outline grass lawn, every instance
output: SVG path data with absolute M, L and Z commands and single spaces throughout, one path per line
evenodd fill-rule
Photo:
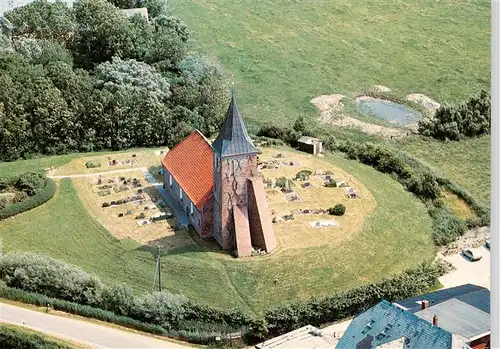
M 81 161 L 82 157 L 94 156 L 89 160 L 98 160 L 102 161 L 107 158 L 105 155 L 120 153 L 118 154 L 139 153 L 137 152 L 148 153 L 148 156 L 143 157 L 144 163 L 139 166 L 147 166 L 155 156 L 154 153 L 155 150 L 165 150 L 165 148 L 134 148 L 122 151 L 115 152 L 109 151 L 89 153 L 74 153 L 70 154 L 53 156 L 36 158 L 11 162 L 0 162 L 0 176 L 13 176 L 23 172 L 41 170 L 54 166 L 54 168 L 60 168 L 56 175 L 64 175 L 78 173 L 86 173 L 110 171 L 116 169 L 109 166 L 105 166 L 95 169 L 85 169 L 85 162 Z M 117 168 L 123 168 L 126 166 L 121 166 Z
M 416 137 L 401 140 L 396 143 L 399 149 L 405 150 L 430 166 L 439 173 L 461 185 L 475 197 L 489 205 L 490 199 L 490 190 L 491 170 L 490 166 L 491 152 L 491 138 L 490 135 L 458 142 L 441 142 L 426 138 Z
M 271 306 L 298 298 L 307 298 L 313 295 L 321 295 L 373 281 L 419 263 L 425 259 L 432 259 L 435 251 L 430 238 L 431 222 L 424 206 L 390 177 L 365 166 L 337 155 L 327 156 L 335 167 L 341 168 L 359 180 L 371 193 L 378 206 L 367 218 L 363 229 L 333 247 L 326 245 L 300 249 L 283 250 L 275 255 L 244 261 L 234 259 L 224 254 L 196 245 L 165 251 L 162 260 L 162 277 L 163 287 L 173 292 L 182 293 L 195 300 L 226 308 L 238 307 L 245 310 L 262 311 Z M 44 205 L 2 222 L 0 232 L 4 251 L 23 250 L 37 251 L 82 267 L 86 270 L 97 274 L 106 283 L 128 282 L 137 292 L 151 291 L 154 271 L 154 249 L 139 244 L 129 239 L 119 240 L 114 238 L 86 212 L 70 179 L 63 179 L 54 198 Z
M 70 349 L 89 349 L 92 347 L 71 341 L 63 340 L 53 336 L 21 326 L 6 324 L 0 324 L 0 344 L 6 345 L 7 343 L 12 344 L 16 344 L 24 348 L 37 348 Z
M 318 115 L 309 100 L 319 95 L 337 93 L 348 95 L 355 91 L 379 84 L 387 86 L 398 94 L 423 93 L 441 103 L 461 100 L 490 85 L 490 2 L 485 0 L 466 2 L 447 0 L 376 1 L 322 0 L 313 1 L 303 0 L 255 0 L 250 2 L 242 0 L 170 0 L 169 7 L 186 22 L 202 52 L 219 58 L 238 91 L 238 100 L 244 117 L 254 126 L 268 120 L 279 123 L 294 120 L 302 113 L 311 117 Z

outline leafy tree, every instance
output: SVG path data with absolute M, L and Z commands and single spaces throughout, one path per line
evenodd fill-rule
M 303 116 L 299 116 L 295 122 L 293 126 L 293 129 L 300 134 L 302 134 L 302 135 L 306 132 L 307 126 Z
M 219 64 L 203 56 L 197 55 L 188 55 L 179 64 L 179 69 L 181 73 L 180 79 L 173 88 L 173 103 L 197 112 L 203 120 L 203 124 L 199 126 L 200 131 L 207 135 L 212 135 L 217 131 L 224 116 L 228 101 L 227 86 L 224 73 Z
M 13 28 L 11 23 L 4 17 L 0 16 L 0 56 L 9 53 L 13 52 L 12 43 L 12 30 Z
M 153 68 L 145 63 L 134 60 L 123 60 L 118 57 L 113 57 L 112 62 L 105 62 L 96 67 L 95 71 L 96 87 L 102 89 L 106 89 L 115 93 L 118 89 L 131 88 L 140 88 L 147 91 L 160 100 L 165 100 L 169 98 L 171 94 L 169 89 L 171 85 Z
M 77 0 L 73 5 L 75 13 L 76 23 L 76 29 L 74 43 L 74 49 L 77 59 L 78 64 L 84 67 L 89 68 L 96 64 L 110 60 L 114 56 L 127 58 L 133 50 L 133 44 L 131 32 L 134 30 L 132 22 L 128 20 L 127 16 L 111 3 L 105 0 Z
M 478 96 L 471 97 L 467 102 L 456 105 L 442 105 L 436 112 L 435 116 L 422 119 L 419 123 L 419 132 L 424 135 L 428 136 L 441 140 L 459 140 L 463 138 L 468 138 L 480 136 L 480 135 L 490 133 L 491 125 L 491 97 L 489 92 L 482 90 Z
M 46 0 L 36 0 L 23 6 L 17 7 L 5 13 L 5 17 L 13 24 L 13 37 L 18 38 L 22 37 L 29 38 L 44 39 L 57 41 L 65 44 L 71 41 L 74 31 L 74 18 L 73 11 L 63 2 L 49 2 Z

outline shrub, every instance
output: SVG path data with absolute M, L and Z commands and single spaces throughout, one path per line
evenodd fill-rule
M 119 315 L 129 315 L 131 310 L 134 305 L 134 297 L 132 289 L 126 284 L 122 283 L 111 287 L 104 290 L 102 296 L 102 304 L 104 309 L 112 311 Z
M 111 206 L 110 202 L 103 202 L 102 205 L 103 208 L 110 207 Z
M 301 134 L 294 130 L 287 127 L 274 125 L 268 125 L 261 127 L 257 134 L 258 137 L 265 137 L 277 139 L 281 140 L 291 145 L 295 145 L 301 136 Z
M 135 299 L 131 312 L 132 317 L 143 322 L 158 324 L 164 328 L 169 329 L 173 329 L 178 328 L 180 322 L 184 320 L 188 311 L 189 301 L 187 297 L 179 294 L 173 294 L 166 291 L 143 295 Z
M 20 213 L 34 208 L 46 202 L 51 199 L 54 195 L 56 191 L 56 183 L 51 179 L 47 177 L 45 187 L 36 194 L 32 196 L 21 202 L 9 205 L 2 209 L 0 209 L 0 220 L 13 216 Z
M 345 319 L 361 312 L 374 305 L 383 299 L 391 301 L 403 299 L 423 293 L 436 284 L 439 278 L 445 271 L 442 265 L 427 263 L 427 262 L 389 278 L 383 279 L 373 284 L 360 286 L 343 292 L 338 292 L 326 297 L 314 298 L 304 302 L 297 302 L 278 307 L 267 311 L 265 315 L 269 331 L 273 336 L 285 333 L 308 324 L 317 326 Z
M 44 174 L 39 172 L 27 172 L 21 174 L 14 183 L 15 188 L 25 193 L 29 196 L 33 196 L 40 192 L 46 185 L 46 180 Z
M 16 288 L 82 304 L 95 305 L 100 304 L 103 289 L 103 285 L 97 277 L 88 274 L 82 270 L 69 264 L 38 254 L 28 252 L 26 253 L 9 253 L 0 257 L 0 278 L 4 280 L 7 286 Z
M 419 132 L 424 135 L 432 137 L 440 140 L 459 140 L 463 138 L 471 138 L 490 133 L 491 127 L 491 97 L 489 92 L 482 90 L 478 96 L 471 97 L 467 102 L 456 105 L 442 105 L 436 112 L 435 117 L 425 118 L 418 122 Z
M 312 171 L 308 170 L 302 170 L 297 173 L 295 178 L 299 180 L 305 181 L 305 180 L 309 179 L 309 177 L 312 173 Z
M 94 162 L 90 161 L 85 163 L 86 168 L 96 168 L 101 167 L 101 163 L 99 162 Z
M 338 204 L 333 207 L 329 208 L 328 211 L 330 215 L 340 216 L 344 215 L 345 211 L 346 210 L 344 205 L 342 204 Z
M 147 324 L 124 316 L 119 316 L 110 311 L 103 310 L 86 305 L 82 305 L 55 298 L 48 297 L 40 294 L 28 292 L 13 288 L 4 287 L 0 287 L 0 297 L 12 300 L 40 306 L 47 306 L 48 303 L 51 308 L 62 311 L 81 316 L 95 319 L 135 329 L 141 331 L 162 335 L 166 334 L 165 330 L 159 326 L 151 324 Z
M 292 182 L 288 179 L 285 177 L 281 177 L 276 180 L 276 186 L 282 188 L 286 188 L 287 186 L 291 186 Z
M 325 182 L 324 186 L 327 187 L 334 188 L 332 187 L 337 187 L 337 182 L 335 180 L 331 179 L 329 181 Z
M 439 207 L 434 206 L 429 208 L 429 213 L 433 219 L 433 225 L 432 238 L 435 245 L 439 246 L 443 246 L 455 241 L 457 237 L 463 235 L 466 229 L 466 225 L 464 221 L 461 220 L 452 214 L 445 206 Z
M 22 191 L 17 191 L 14 196 L 12 201 L 14 202 L 12 203 L 18 203 L 22 202 L 28 198 L 28 194 L 26 192 Z

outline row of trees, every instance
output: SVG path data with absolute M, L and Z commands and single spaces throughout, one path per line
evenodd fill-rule
M 167 11 L 158 0 L 134 1 L 77 0 L 71 9 L 63 2 L 50 3 L 45 0 L 37 1 L 7 12 L 0 22 L 0 104 L 0 160 L 9 161 L 41 154 L 57 154 L 73 151 L 117 150 L 137 146 L 173 146 L 195 127 L 208 136 L 217 130 L 228 101 L 226 81 L 220 65 L 215 61 L 190 51 L 189 31 L 181 20 Z M 149 11 L 149 20 L 139 14 L 129 17 L 115 5 L 122 7 L 146 6 Z

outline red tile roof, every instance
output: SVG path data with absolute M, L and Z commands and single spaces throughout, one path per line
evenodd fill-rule
M 211 146 L 203 135 L 197 131 L 193 131 L 192 133 L 168 152 L 162 161 L 164 166 L 181 187 L 199 211 L 208 199 L 212 194 L 213 182 L 213 151 Z

